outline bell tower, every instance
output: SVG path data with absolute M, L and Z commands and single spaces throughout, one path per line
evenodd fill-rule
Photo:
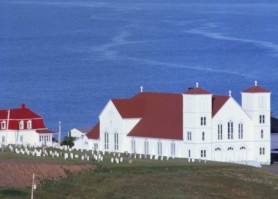
M 270 143 L 270 136 L 271 130 L 270 126 L 271 116 L 271 92 L 259 86 L 256 80 L 254 86 L 251 87 L 242 91 L 241 96 L 242 94 L 242 107 L 244 111 L 248 114 L 252 121 L 253 130 L 252 135 L 254 142 L 254 149 L 255 153 L 254 156 L 257 160 L 263 164 L 270 164 Z

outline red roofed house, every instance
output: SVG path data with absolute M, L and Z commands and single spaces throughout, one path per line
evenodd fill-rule
M 28 108 L 23 103 L 21 108 L 17 108 L 6 110 L 0 110 L 0 144 L 6 144 L 4 145 L 13 144 L 25 145 L 40 146 L 45 145 L 52 146 L 52 136 L 53 132 L 47 129 L 45 125 L 42 117 L 37 114 L 33 112 Z
M 221 96 L 215 95 L 201 88 L 196 83 L 196 88 L 190 89 L 182 94 L 142 92 L 129 99 L 113 99 L 108 102 L 99 116 L 99 121 L 95 127 L 87 134 L 86 140 L 88 148 L 98 150 L 113 152 L 126 152 L 147 155 L 188 158 L 193 159 L 202 159 L 226 162 L 253 162 L 263 164 L 270 164 L 270 92 L 260 87 L 255 82 L 255 86 L 242 91 L 242 107 L 235 101 L 230 92 L 228 96 Z M 76 148 L 81 147 L 82 143 L 76 140 Z

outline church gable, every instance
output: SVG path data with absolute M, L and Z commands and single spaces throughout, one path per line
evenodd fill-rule
M 239 104 L 231 97 L 229 97 L 229 98 L 223 105 L 219 111 L 215 114 L 213 119 L 215 120 L 232 119 L 242 120 L 247 121 L 251 121 L 250 117 L 246 114 Z

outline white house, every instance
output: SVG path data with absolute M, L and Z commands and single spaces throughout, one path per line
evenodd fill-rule
M 68 137 L 80 138 L 81 137 L 86 135 L 90 130 L 91 129 L 79 128 L 75 128 L 71 129 L 68 133 Z
M 99 116 L 99 121 L 96 125 L 87 135 L 85 139 L 88 148 L 112 152 L 126 152 L 147 155 L 201 159 L 226 162 L 257 162 L 261 164 L 270 164 L 270 97 L 271 93 L 267 90 L 259 86 L 255 81 L 255 85 L 241 92 L 242 100 L 242 105 L 239 105 L 232 96 L 230 91 L 228 96 L 223 96 L 215 95 L 199 87 L 197 83 L 195 88 L 191 88 L 182 94 L 142 92 L 129 99 L 111 99 L 106 105 Z M 82 146 L 82 140 L 79 140 L 77 145 Z
M 23 103 L 21 108 L 17 108 L 6 110 L 0 110 L 0 145 L 16 144 L 21 145 L 41 146 L 43 145 L 48 146 L 52 146 L 52 136 L 53 132 L 47 129 L 45 125 L 42 117 L 37 114 L 33 112 L 28 108 Z

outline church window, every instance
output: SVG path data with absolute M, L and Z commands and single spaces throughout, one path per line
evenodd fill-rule
M 119 149 L 119 142 L 118 137 L 118 133 L 115 133 L 114 136 L 114 149 L 115 151 Z
M 230 121 L 228 123 L 228 139 L 233 139 L 233 123 L 234 122 Z
M 188 156 L 190 159 L 191 155 L 191 150 L 188 150 Z
M 145 140 L 144 145 L 144 153 L 145 155 L 149 154 L 149 145 L 148 140 Z
M 160 140 L 158 143 L 158 156 L 162 156 L 162 144 Z
M 218 124 L 218 140 L 222 140 L 223 136 L 223 131 L 222 124 Z
M 206 126 L 206 117 L 201 117 L 201 126 Z
M 201 155 L 202 159 L 204 157 L 206 157 L 206 150 L 201 150 Z
M 265 155 L 265 148 L 264 147 L 260 147 L 260 155 Z
M 131 149 L 132 153 L 136 153 L 136 144 L 134 139 L 132 139 L 131 142 Z
M 243 124 L 241 123 L 239 123 L 238 128 L 238 137 L 239 139 L 243 139 Z
M 104 140 L 105 144 L 104 142 L 104 147 L 105 149 L 109 149 L 109 136 L 108 132 L 105 132 L 104 135 L 105 139 Z
M 217 147 L 219 148 L 215 148 L 215 151 L 221 151 L 221 148 Z
M 189 132 L 187 132 L 187 138 L 188 140 L 192 140 L 192 134 L 189 130 Z
M 202 132 L 202 141 L 206 140 L 205 139 L 205 132 Z
M 175 143 L 173 141 L 171 144 L 171 156 L 174 157 L 175 157 Z
M 260 115 L 259 118 L 259 122 L 260 124 L 264 124 L 265 122 L 265 115 Z
M 265 131 L 261 130 L 261 139 L 265 138 L 264 137 L 264 132 Z

